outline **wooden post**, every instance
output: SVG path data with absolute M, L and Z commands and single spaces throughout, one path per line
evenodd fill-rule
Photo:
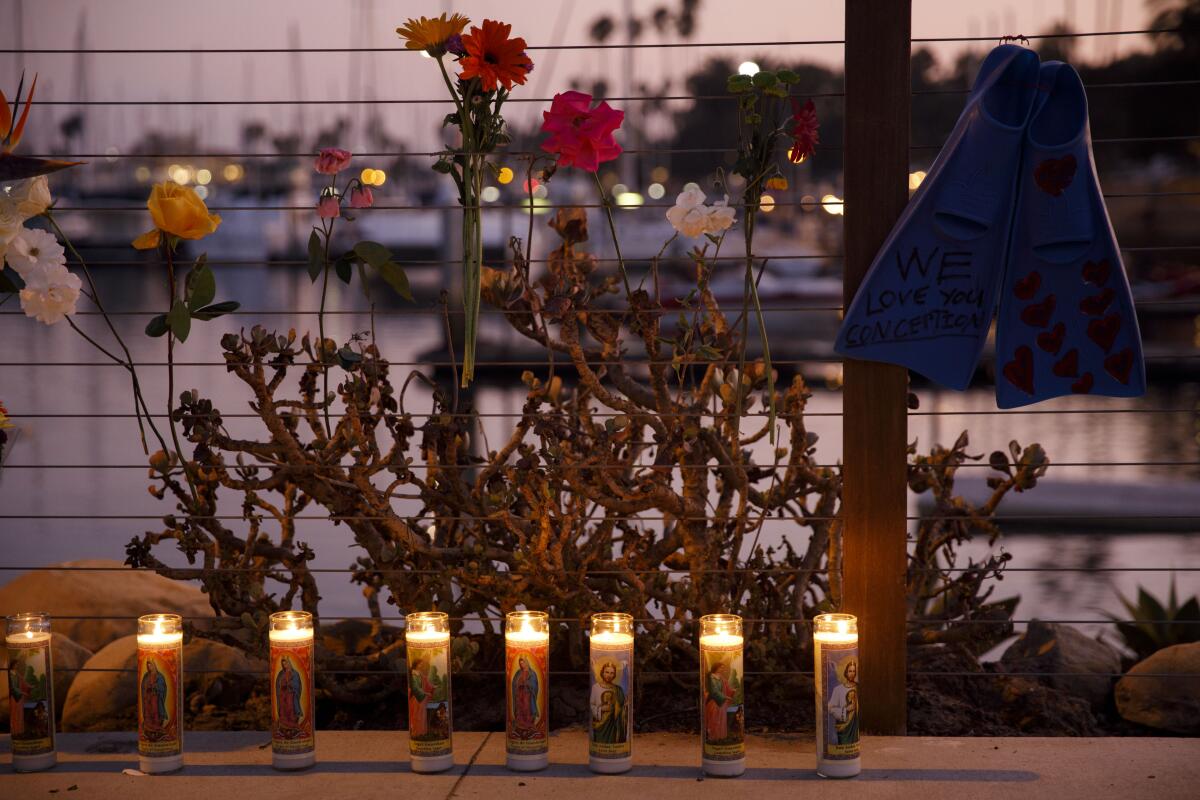
M 903 735 L 906 728 L 906 417 L 907 373 L 903 367 L 848 359 L 844 366 L 843 592 L 845 610 L 859 617 L 863 727 L 870 734 Z M 845 35 L 844 241 L 844 296 L 848 307 L 871 262 L 907 202 L 909 156 L 911 0 L 846 0 Z

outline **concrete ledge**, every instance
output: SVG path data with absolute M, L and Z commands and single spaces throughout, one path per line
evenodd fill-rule
M 864 773 L 854 780 L 835 781 L 819 778 L 812 769 L 814 758 L 811 737 L 749 737 L 748 771 L 735 780 L 701 778 L 697 737 L 656 733 L 635 739 L 635 768 L 623 776 L 598 776 L 588 772 L 586 736 L 577 730 L 553 736 L 550 768 L 540 773 L 518 774 L 505 770 L 502 734 L 456 733 L 456 769 L 434 777 L 410 772 L 405 732 L 319 732 L 316 768 L 300 773 L 278 773 L 270 768 L 269 738 L 263 733 L 189 733 L 186 738 L 186 768 L 180 773 L 155 777 L 127 776 L 121 770 L 137 767 L 136 740 L 130 733 L 59 735 L 59 767 L 46 773 L 12 774 L 6 757 L 0 770 L 0 798 L 42 798 L 54 793 L 61 800 L 116 798 L 123 800 L 285 800 L 289 798 L 423 800 L 427 798 L 541 798 L 583 800 L 632 796 L 641 800 L 653 798 L 792 798 L 806 794 L 824 799 L 913 797 L 921 800 L 1003 798 L 1066 800 L 1073 798 L 1186 798 L 1200 796 L 1200 739 L 1118 738 L 928 738 L 870 737 L 864 740 Z

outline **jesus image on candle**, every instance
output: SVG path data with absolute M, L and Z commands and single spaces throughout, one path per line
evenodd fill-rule
M 531 669 L 528 660 L 525 656 L 521 656 L 512 682 L 513 719 L 517 731 L 531 734 L 537 732 L 536 726 L 540 716 L 538 707 L 539 689 L 539 680 L 535 671 Z
M 828 709 L 834 723 L 832 727 L 838 744 L 855 744 L 859 738 L 859 715 L 857 678 L 858 674 L 857 658 L 849 657 L 837 669 L 838 685 L 831 690 Z
M 293 666 L 290 657 L 284 655 L 281 660 L 281 668 L 276 679 L 277 704 L 279 717 L 279 726 L 285 733 L 290 732 L 299 727 L 302 714 L 301 698 L 302 682 L 299 673 Z
M 168 717 L 167 704 L 167 684 L 164 676 L 153 659 L 147 659 L 145 673 L 143 674 L 140 687 L 144 728 L 147 733 L 160 733 L 165 729 Z

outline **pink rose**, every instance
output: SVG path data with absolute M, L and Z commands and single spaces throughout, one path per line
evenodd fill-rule
M 338 196 L 334 195 L 323 195 L 320 200 L 317 207 L 318 216 L 323 219 L 334 219 L 340 217 L 340 200 Z
M 314 168 L 319 173 L 329 175 L 337 174 L 349 166 L 352 155 L 349 151 L 338 148 L 323 148 L 315 159 Z
M 372 191 L 369 187 L 363 186 L 351 190 L 350 201 L 350 207 L 356 209 L 369 208 L 373 206 L 374 200 Z

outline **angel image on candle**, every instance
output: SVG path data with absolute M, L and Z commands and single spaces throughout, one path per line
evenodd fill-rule
M 849 656 L 835 667 L 838 684 L 831 689 L 827 705 L 828 711 L 834 723 L 831 727 L 831 732 L 835 738 L 831 743 L 842 744 L 856 744 L 859 739 L 858 668 L 857 657 Z

